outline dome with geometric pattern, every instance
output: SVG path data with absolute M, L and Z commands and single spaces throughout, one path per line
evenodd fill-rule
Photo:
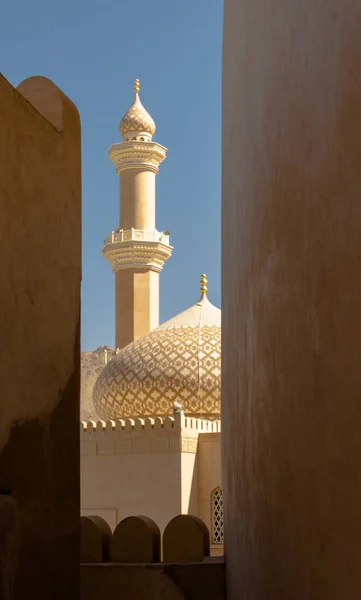
M 221 311 L 209 302 L 206 295 L 206 277 L 202 276 L 201 298 L 198 303 L 125 347 L 107 364 L 97 379 L 93 393 L 93 399 L 96 410 L 102 420 L 113 419 L 140 418 L 171 415 L 175 405 L 184 411 L 185 415 L 218 419 L 220 415 L 221 351 Z
M 119 130 L 125 141 L 128 141 L 132 139 L 132 135 L 141 134 L 146 135 L 145 141 L 150 141 L 152 135 L 154 135 L 156 128 L 154 121 L 142 104 L 139 97 L 139 80 L 137 79 L 134 86 L 134 94 L 135 92 L 134 102 L 122 119 L 119 125 Z

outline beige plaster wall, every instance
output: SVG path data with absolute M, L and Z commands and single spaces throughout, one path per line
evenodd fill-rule
M 225 500 L 227 591 L 229 599 L 358 600 L 361 596 L 361 402 L 361 274 L 361 3 L 355 2 L 300 0 L 276 2 L 225 0 L 223 71 L 222 312 L 222 411 L 223 479 Z
M 207 526 L 210 532 L 211 552 L 211 556 L 223 555 L 223 546 L 212 544 L 212 492 L 218 487 L 222 487 L 221 482 L 221 433 L 204 433 L 199 435 L 198 442 L 198 515 Z
M 82 514 L 87 515 L 97 514 L 103 517 L 112 527 L 125 517 L 136 514 L 143 514 L 154 519 L 162 530 L 171 519 L 179 514 L 193 514 L 203 519 L 210 529 L 211 524 L 210 509 L 210 495 L 212 490 L 220 484 L 220 433 L 200 433 L 200 430 L 217 426 L 216 424 L 194 419 L 185 419 L 183 415 L 176 415 L 176 419 L 157 419 L 153 426 L 146 425 L 141 419 L 136 419 L 133 423 L 128 419 L 122 427 L 120 420 L 116 422 L 115 429 L 112 422 L 103 423 L 99 421 L 95 430 L 90 422 L 85 430 L 81 424 L 81 506 Z M 206 508 L 199 503 L 200 492 L 208 504 Z
M 0 488 L 9 490 L 15 505 L 15 521 L 4 560 L 0 566 L 0 592 L 7 600 L 79 598 L 79 424 L 80 368 L 81 206 L 81 156 L 80 121 L 77 109 L 55 84 L 43 77 L 30 77 L 14 89 L 0 74 L 0 275 L 0 338 L 3 350 L 0 366 L 1 395 L 0 406 Z
M 16 419 L 28 420 L 41 414 L 45 415 L 51 412 L 59 401 L 58 387 L 65 389 L 74 366 L 74 357 L 58 350 L 72 347 L 79 322 L 81 263 L 80 246 L 81 176 L 80 153 L 80 122 L 76 107 L 51 81 L 42 77 L 32 77 L 22 82 L 16 91 L 0 73 L 0 132 L 3 143 L 0 149 L 0 193 L 1 207 L 0 232 L 3 250 L 0 254 L 2 316 L 1 325 L 1 339 L 8 349 L 2 359 L 2 397 L 12 399 L 1 403 L 0 436 L 0 449 L 6 442 L 12 422 Z M 55 331 L 53 327 L 54 313 L 59 321 L 67 321 L 67 326 Z M 59 224 L 67 223 L 65 230 L 60 234 L 55 226 L 55 218 Z M 39 380 L 39 393 L 35 394 L 31 384 L 33 380 Z M 74 276 L 66 285 L 69 268 Z M 69 239 L 68 249 L 63 244 L 63 238 Z M 59 198 L 64 198 L 62 208 L 57 203 Z M 21 359 L 22 355 L 27 357 L 25 363 Z
M 155 173 L 145 169 L 126 169 L 120 173 L 120 228 L 127 229 L 133 228 L 138 229 L 155 230 Z
M 138 270 L 127 270 L 119 271 L 115 274 L 116 284 L 116 348 L 121 348 L 140 337 L 159 325 L 159 273 L 136 269 Z
M 117 522 L 130 515 L 143 514 L 153 519 L 162 530 L 173 517 L 181 513 L 181 454 L 177 446 L 173 445 L 169 437 L 160 435 L 155 444 L 151 444 L 149 439 L 145 438 L 137 441 L 125 440 L 114 449 L 112 454 L 99 454 L 104 451 L 101 447 L 96 448 L 96 442 L 82 442 L 83 448 L 81 459 L 81 509 L 103 516 L 108 520 L 107 516 L 100 511 L 116 511 L 111 516 L 112 522 L 115 516 Z
M 186 452 L 182 452 L 181 457 L 181 514 L 193 514 L 198 516 L 198 452 L 190 453 Z M 195 445 L 197 443 L 195 439 L 194 441 Z

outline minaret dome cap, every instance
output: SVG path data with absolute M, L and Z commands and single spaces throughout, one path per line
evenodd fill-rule
M 134 91 L 135 95 L 133 103 L 122 119 L 119 125 L 119 130 L 124 140 L 125 141 L 138 140 L 145 141 L 150 141 L 155 132 L 156 128 L 154 121 L 147 111 L 146 111 L 141 102 L 139 96 L 140 83 L 138 78 L 136 79 L 134 85 Z M 140 136 L 143 134 L 144 139 L 142 140 Z

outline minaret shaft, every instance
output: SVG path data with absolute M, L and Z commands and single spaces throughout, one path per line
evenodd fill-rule
M 166 156 L 166 148 L 152 141 L 152 136 L 155 130 L 154 122 L 141 104 L 138 93 L 139 89 L 138 79 L 135 86 L 135 98 L 133 104 L 120 123 L 120 130 L 124 141 L 113 145 L 109 151 L 109 155 L 120 177 L 120 227 L 111 233 L 104 242 L 103 253 L 111 265 L 116 278 L 115 293 L 116 327 L 115 335 L 116 347 L 120 349 L 159 325 L 159 275 L 165 261 L 170 257 L 172 249 L 169 243 L 169 233 L 157 232 L 155 220 L 156 205 L 155 180 L 159 165 Z
M 121 348 L 145 334 L 159 325 L 159 273 L 149 270 L 137 270 L 123 270 L 119 271 L 115 274 L 116 282 L 116 344 L 117 348 Z
M 116 347 L 120 349 L 159 325 L 159 273 L 149 268 L 131 269 L 117 271 L 115 275 L 116 281 L 115 293 Z M 155 231 L 155 199 L 156 173 L 141 167 L 128 169 L 120 171 L 120 230 Z
M 132 228 L 137 229 L 142 229 L 150 231 L 155 230 L 155 173 L 146 169 L 138 168 L 124 170 L 120 174 L 120 229 L 127 230 Z

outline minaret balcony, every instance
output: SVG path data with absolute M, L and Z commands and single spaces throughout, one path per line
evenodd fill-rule
M 112 267 L 113 273 L 120 270 L 139 269 L 151 270 L 157 272 L 161 271 L 164 263 L 171 255 L 173 249 L 169 243 L 169 233 L 155 230 L 145 230 L 132 228 L 128 230 L 120 230 L 112 231 L 104 241 L 103 253 L 104 257 L 108 260 Z
M 127 230 L 120 229 L 111 232 L 104 241 L 104 247 L 110 244 L 139 240 L 142 241 L 159 242 L 169 246 L 169 234 L 155 230 L 150 230 L 136 229 L 132 228 Z

